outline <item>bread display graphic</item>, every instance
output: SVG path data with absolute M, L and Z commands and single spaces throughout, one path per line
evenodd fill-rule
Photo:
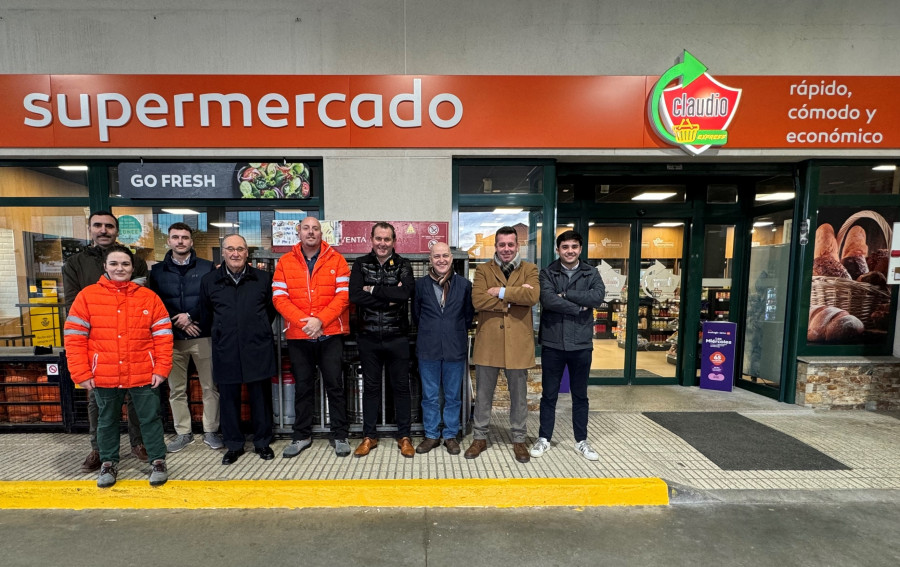
M 852 211 L 845 209 L 833 209 L 820 216 L 821 225 L 816 230 L 807 338 L 809 343 L 850 344 L 884 342 L 890 323 L 890 291 L 886 281 L 890 252 L 886 247 L 890 244 L 892 235 L 890 223 L 881 213 L 871 210 Z M 835 225 L 841 228 L 835 233 Z
M 825 223 L 817 227 L 816 234 L 814 252 L 814 258 L 818 258 L 824 256 L 829 256 L 836 260 L 840 259 L 838 252 L 838 246 L 834 230 L 831 224 Z
M 813 275 L 817 276 L 838 277 L 836 278 L 852 279 L 848 270 L 841 262 L 829 254 L 815 257 L 813 265 Z
M 886 276 L 888 271 L 888 267 L 890 255 L 890 250 L 885 248 L 883 249 L 877 249 L 867 256 L 867 264 L 870 272 L 880 272 Z
M 841 255 L 841 262 L 848 272 L 851 279 L 855 280 L 870 271 L 866 260 L 868 253 L 867 237 L 865 229 L 859 226 L 853 226 L 847 234 Z
M 807 340 L 811 342 L 834 342 L 839 343 L 852 342 L 864 332 L 864 324 L 857 318 L 840 308 L 829 306 L 815 306 L 811 308 L 808 325 Z

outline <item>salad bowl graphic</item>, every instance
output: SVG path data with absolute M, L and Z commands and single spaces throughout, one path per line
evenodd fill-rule
M 271 163 L 255 163 L 239 164 L 236 168 L 236 179 L 242 198 L 251 199 L 304 199 L 309 198 L 311 193 L 310 174 L 309 168 L 304 163 Z

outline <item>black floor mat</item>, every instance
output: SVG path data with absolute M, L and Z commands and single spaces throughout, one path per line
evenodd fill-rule
M 793 437 L 734 412 L 644 412 L 645 416 L 677 435 L 705 456 L 723 470 L 850 470 L 847 466 Z

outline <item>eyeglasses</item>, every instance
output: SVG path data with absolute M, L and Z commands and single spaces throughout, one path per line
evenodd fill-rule
M 248 249 L 244 247 L 227 247 L 223 249 L 228 253 L 245 253 Z

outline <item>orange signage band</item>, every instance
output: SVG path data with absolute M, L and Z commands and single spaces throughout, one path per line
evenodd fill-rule
M 900 87 L 900 77 L 844 76 L 717 76 L 697 79 L 690 92 L 671 88 L 656 94 L 660 76 L 473 76 L 393 75 L 389 76 L 97 75 L 0 75 L 0 122 L 4 131 L 0 147 L 15 148 L 488 148 L 557 148 L 561 149 L 664 148 L 672 145 L 650 116 L 649 105 L 670 104 L 671 113 L 662 113 L 673 141 L 691 141 L 696 149 L 711 145 L 733 149 L 900 149 L 900 108 L 893 102 Z M 687 111 L 719 119 L 720 126 L 701 127 L 683 116 Z M 728 91 L 707 92 L 727 85 Z

